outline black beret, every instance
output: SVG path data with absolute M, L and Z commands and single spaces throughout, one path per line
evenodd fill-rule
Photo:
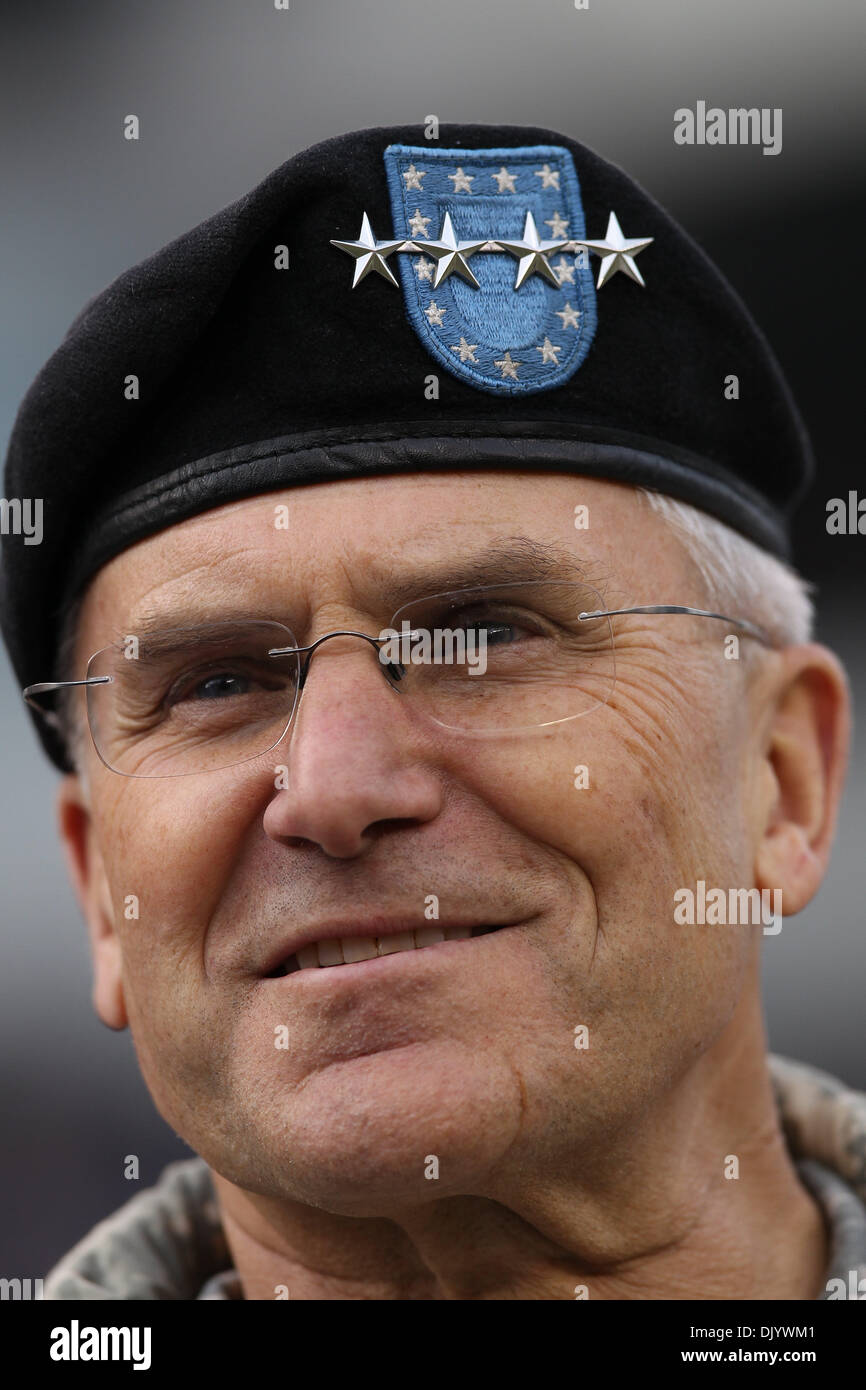
M 418 127 L 368 129 L 334 138 L 294 156 L 244 197 L 124 274 L 84 308 L 22 402 L 6 458 L 5 497 L 43 499 L 42 544 L 7 536 L 0 559 L 2 629 L 21 685 L 56 677 L 59 616 L 103 563 L 142 537 L 228 500 L 295 484 L 394 472 L 491 467 L 574 472 L 650 487 L 699 506 L 782 558 L 789 555 L 788 519 L 812 475 L 811 447 L 777 362 L 739 298 L 695 243 L 627 174 L 568 137 L 538 128 L 442 125 L 435 140 Z M 56 733 L 39 720 L 44 749 L 60 768 L 69 766 Z

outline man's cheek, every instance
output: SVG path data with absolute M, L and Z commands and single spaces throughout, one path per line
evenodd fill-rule
M 143 1078 L 162 1117 L 188 1139 L 191 1118 L 227 1101 L 226 1083 L 231 1057 L 235 1010 L 229 1001 L 221 1000 L 191 971 L 186 973 L 170 967 L 164 958 L 148 965 L 135 953 L 124 955 L 123 984 L 131 1033 Z
M 658 878 L 666 862 L 675 886 L 715 864 L 719 872 L 741 872 L 745 828 L 736 794 L 739 750 L 736 738 L 710 718 L 693 720 L 684 709 L 673 729 L 661 729 L 655 721 L 636 729 L 632 720 L 621 719 L 607 748 L 615 741 L 618 751 L 607 759 L 601 749 L 599 782 L 605 798 L 604 819 L 612 834 L 623 845 L 643 877 L 648 871 Z
M 122 938 L 122 982 L 133 1034 L 146 1032 L 160 1045 L 176 1046 L 188 1040 L 214 1033 L 213 1020 L 208 1019 L 209 993 L 199 964 L 193 960 L 192 953 L 155 941 L 147 942 L 127 931 Z
M 206 974 L 204 954 L 206 923 L 201 914 L 201 887 L 197 880 L 163 862 L 160 872 L 140 862 L 117 875 L 113 886 L 117 933 L 120 941 L 123 992 L 137 1048 L 147 1038 L 157 1056 L 163 1056 L 171 1066 L 185 1056 L 196 1066 L 199 1056 L 216 1055 L 222 1047 L 221 1030 L 227 1024 L 227 1015 L 220 1013 L 217 992 Z
M 521 834 L 537 848 L 547 847 L 571 857 L 590 824 L 597 824 L 603 789 L 610 780 L 597 744 L 585 729 L 567 728 L 534 735 L 512 743 L 505 740 L 499 747 L 490 744 L 467 745 L 459 771 L 459 778 L 492 813 Z M 575 722 L 582 726 L 588 721 L 580 720 Z
M 231 862 L 229 851 L 191 821 L 189 810 L 177 812 L 170 826 L 145 820 L 119 825 L 116 834 L 105 841 L 111 852 L 106 864 L 115 924 L 123 939 L 125 953 L 147 959 L 157 948 L 169 968 L 190 952 L 201 956 L 207 925 L 221 895 L 225 866 Z

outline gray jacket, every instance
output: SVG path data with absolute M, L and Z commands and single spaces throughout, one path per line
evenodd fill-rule
M 243 1299 L 243 1292 L 225 1239 L 210 1173 L 203 1159 L 195 1158 L 169 1164 L 155 1186 L 139 1193 L 97 1226 L 55 1266 L 44 1282 L 45 1300 L 188 1300 Z M 827 1282 L 820 1299 L 847 1298 L 866 1295 L 866 1094 L 847 1089 L 842 1083 L 815 1068 L 770 1055 L 769 1063 L 786 1140 L 801 1179 L 824 1211 L 831 1239 Z

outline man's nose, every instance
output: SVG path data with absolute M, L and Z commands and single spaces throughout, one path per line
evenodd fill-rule
M 375 647 L 358 637 L 338 636 L 316 648 L 312 655 L 292 726 L 271 756 L 288 769 L 287 787 L 277 792 L 265 810 L 264 832 L 276 840 L 302 839 L 318 845 L 329 857 L 348 858 L 359 856 L 376 841 L 376 828 L 425 823 L 440 813 L 443 797 L 441 782 L 430 760 L 430 734 L 408 707 L 408 698 L 396 692 L 386 681 Z

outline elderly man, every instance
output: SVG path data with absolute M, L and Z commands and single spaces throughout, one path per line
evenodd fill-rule
M 760 949 L 784 949 L 783 920 L 812 899 L 827 868 L 847 756 L 848 691 L 839 661 L 811 639 L 807 589 L 786 563 L 788 516 L 810 480 L 810 451 L 776 362 L 738 299 L 686 234 L 622 172 L 570 139 L 542 129 L 441 128 L 358 131 L 299 154 L 239 202 L 125 275 L 85 309 L 25 400 L 11 444 L 6 494 L 45 498 L 44 545 L 4 547 L 3 629 L 46 750 L 62 771 L 58 824 L 93 946 L 95 1010 L 111 1029 L 131 1028 L 142 1072 L 160 1113 L 196 1152 L 93 1231 L 51 1273 L 45 1297 L 60 1299 L 811 1299 L 843 1297 L 866 1271 L 866 1098 L 806 1066 L 767 1056 L 759 991 Z

